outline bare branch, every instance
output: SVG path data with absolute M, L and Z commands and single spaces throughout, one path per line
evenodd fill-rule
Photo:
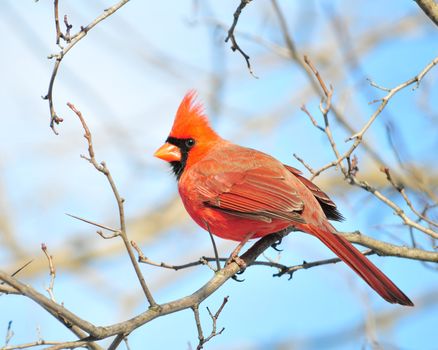
M 335 264 L 343 261 L 339 258 L 331 258 L 329 259 L 325 259 L 312 262 L 307 262 L 305 261 L 301 264 L 288 267 L 286 266 L 281 266 L 279 270 L 281 270 L 280 271 L 272 276 L 276 277 L 280 277 L 286 274 L 290 275 L 289 276 L 289 279 L 292 279 L 293 275 L 293 273 L 299 270 L 312 268 L 313 267 L 330 264 Z M 363 252 L 361 253 L 364 255 L 371 255 L 376 253 L 371 249 L 370 249 Z
M 231 40 L 231 50 L 240 52 L 243 57 L 246 61 L 247 67 L 250 73 L 254 78 L 258 78 L 253 72 L 250 62 L 250 58 L 240 47 L 237 43 L 235 36 L 235 29 L 240 16 L 242 11 L 246 5 L 247 5 L 253 0 L 241 0 L 240 4 L 239 5 L 233 15 L 234 19 L 232 24 L 228 31 L 228 34 L 224 42 L 229 42 L 227 41 Z
M 324 128 L 320 126 L 316 120 L 313 116 L 308 110 L 306 106 L 303 104 L 301 107 L 301 109 L 310 119 L 313 125 L 320 130 L 324 132 Z
M 217 328 L 217 321 L 225 305 L 228 301 L 229 297 L 227 295 L 224 299 L 221 305 L 215 314 L 213 315 L 209 308 L 207 306 L 207 310 L 212 320 L 212 330 L 209 336 L 206 339 L 204 336 L 200 320 L 199 311 L 198 305 L 194 305 L 192 308 L 194 315 L 197 328 L 198 334 L 199 343 L 196 349 L 199 350 L 203 349 L 204 345 L 214 337 L 221 334 L 226 328 L 222 328 L 218 333 Z
M 436 57 L 418 74 L 414 77 L 389 90 L 387 95 L 381 99 L 381 103 L 378 108 L 369 119 L 360 131 L 353 135 L 348 138 L 347 141 L 358 139 L 360 140 L 363 136 L 363 135 L 368 129 L 374 121 L 384 109 L 389 101 L 396 93 L 410 85 L 416 83 L 416 87 L 418 87 L 421 81 L 424 77 L 438 62 L 438 57 Z
M 89 158 L 86 158 L 95 168 L 97 170 L 106 176 L 116 200 L 119 213 L 119 219 L 120 225 L 119 234 L 123 241 L 138 279 L 146 297 L 151 307 L 152 307 L 157 305 L 145 281 L 127 236 L 125 219 L 124 208 L 124 200 L 120 195 L 113 178 L 105 162 L 98 163 L 95 157 L 91 133 L 80 111 L 76 109 L 74 105 L 70 103 L 66 103 L 69 107 L 78 117 L 82 125 L 85 132 L 84 137 L 87 139 Z
M 324 81 L 320 75 L 318 70 L 315 67 L 307 55 L 304 55 L 304 61 L 309 67 L 317 79 L 323 91 L 326 98 L 329 99 L 329 95 L 330 95 L 333 93 L 328 90 Z
M 50 274 L 50 282 L 49 287 L 45 289 L 48 293 L 52 301 L 56 303 L 53 290 L 56 276 L 56 272 L 53 261 L 53 256 L 48 253 L 46 244 L 42 243 L 41 248 L 45 255 L 48 261 Z
M 65 213 L 66 215 L 76 219 L 84 222 L 101 228 L 112 232 L 114 233 L 114 235 L 108 236 L 103 236 L 103 234 L 99 233 L 103 238 L 113 238 L 118 236 L 119 234 L 120 236 L 120 231 L 112 228 L 108 226 L 97 223 L 87 219 L 76 216 L 71 214 Z
M 394 181 L 390 172 L 389 168 L 383 166 L 380 170 L 386 174 L 387 179 L 391 184 L 400 194 L 403 198 L 408 206 L 414 214 L 418 216 L 420 220 L 422 220 L 433 226 L 438 227 L 438 222 L 436 222 L 430 219 L 421 213 L 417 210 L 416 209 L 406 193 L 404 186 L 402 184 L 398 184 Z
M 312 89 L 323 98 L 324 92 L 321 93 L 320 88 L 320 84 L 314 78 L 314 74 L 302 58 L 295 46 L 295 44 L 289 31 L 286 19 L 276 0 L 272 0 L 274 11 L 278 19 L 281 31 L 283 35 L 287 50 L 287 56 L 297 64 L 299 68 L 303 71 L 309 80 Z M 349 121 L 341 112 L 337 107 L 331 105 L 331 109 L 336 120 L 349 132 L 355 132 Z M 363 146 L 373 158 L 382 163 L 379 153 L 374 150 L 367 142 L 361 141 Z M 311 180 L 322 172 L 332 167 L 337 166 L 342 161 L 333 161 L 320 169 L 312 176 Z
M 293 157 L 295 158 L 306 167 L 307 170 L 312 174 L 314 174 L 314 169 L 308 164 L 300 157 L 296 154 L 294 152 Z
M 415 248 L 403 246 L 399 246 L 381 241 L 362 234 L 358 231 L 350 233 L 341 233 L 346 239 L 353 243 L 356 243 L 368 248 L 373 249 L 378 255 L 383 256 L 390 256 L 399 257 L 422 261 L 434 262 L 438 262 L 438 252 L 422 250 L 422 249 Z
M 48 100 L 51 119 L 50 120 L 50 126 L 55 134 L 59 134 L 56 130 L 55 126 L 63 121 L 63 119 L 57 115 L 53 101 L 53 90 L 54 84 L 58 71 L 61 62 L 65 56 L 81 39 L 85 37 L 90 30 L 100 22 L 110 16 L 119 9 L 126 4 L 130 0 L 122 0 L 113 6 L 105 9 L 103 13 L 94 19 L 91 23 L 84 27 L 81 27 L 80 31 L 71 37 L 69 31 L 72 26 L 68 24 L 66 16 L 64 20 L 67 27 L 67 35 L 62 34 L 59 26 L 58 5 L 58 0 L 54 0 L 55 21 L 56 33 L 56 43 L 59 44 L 59 39 L 62 38 L 68 41 L 68 45 L 57 54 L 53 54 L 47 57 L 50 58 L 56 58 L 49 84 L 48 93 L 42 98 Z
M 324 129 L 317 124 L 316 120 L 306 108 L 301 108 L 310 118 L 314 126 L 323 131 L 326 135 L 330 143 L 332 149 L 336 158 L 340 158 L 340 154 L 338 150 L 331 130 L 329 121 L 328 114 L 331 109 L 331 103 L 334 90 L 332 85 L 330 85 L 330 89 L 327 89 L 327 86 L 321 75 L 307 55 L 304 56 L 304 61 L 311 71 L 315 76 L 323 92 L 319 108 L 324 120 Z M 319 175 L 320 172 L 316 171 L 311 171 L 312 175 L 311 179 Z M 346 172 L 341 163 L 340 165 L 344 173 Z
M 227 261 L 227 258 L 221 258 L 217 257 L 211 258 L 201 257 L 199 260 L 192 262 L 180 265 L 173 265 L 163 262 L 158 263 L 153 261 L 144 255 L 141 249 L 135 241 L 131 241 L 131 244 L 138 254 L 138 262 L 158 267 L 175 270 L 176 271 L 180 270 L 201 265 L 205 265 L 209 267 L 213 271 L 218 271 L 209 264 L 209 262 Z
M 403 223 L 424 233 L 438 240 L 438 232 L 435 231 L 427 227 L 425 227 L 409 218 L 400 206 L 399 206 L 393 201 L 384 195 L 377 189 L 366 182 L 367 181 L 358 180 L 357 177 L 351 174 L 347 174 L 347 177 L 351 184 L 355 185 L 373 194 L 377 198 L 384 203 L 394 211 L 394 213 L 402 219 Z
M 71 349 L 75 349 L 80 347 L 84 347 L 90 345 L 91 341 L 89 340 L 76 340 L 78 341 L 65 342 L 61 343 L 45 348 L 45 350 L 54 350 Z
M 418 85 L 424 77 L 438 62 L 438 57 L 436 57 L 418 74 L 414 77 L 408 80 L 389 90 L 388 94 L 381 99 L 381 103 L 377 109 L 368 120 L 365 124 L 360 131 L 349 137 L 347 141 L 355 140 L 350 148 L 343 154 L 337 157 L 337 159 L 325 165 L 319 169 L 313 174 L 312 179 L 331 167 L 340 165 L 342 161 L 346 159 L 351 156 L 355 149 L 361 144 L 363 137 L 365 133 L 380 114 L 394 95 L 403 89 L 415 83 Z M 346 175 L 346 172 L 344 168 L 344 175 Z
M 200 319 L 199 310 L 199 304 L 197 304 L 192 307 L 192 309 L 193 311 L 198 334 L 198 336 L 199 344 L 197 348 L 198 350 L 200 345 L 201 347 L 202 350 L 202 345 L 204 341 L 205 338 L 204 337 L 201 323 Z
M 241 269 L 237 263 L 232 262 L 218 272 L 204 285 L 194 293 L 179 299 L 150 308 L 144 312 L 126 321 L 112 325 L 103 327 L 97 327 L 91 323 L 79 317 L 70 311 L 46 297 L 29 286 L 20 282 L 6 273 L 0 270 L 0 280 L 4 281 L 22 294 L 33 300 L 41 306 L 53 316 L 66 325 L 70 326 L 74 325 L 88 333 L 93 340 L 97 340 L 106 338 L 123 333 L 128 334 L 133 330 L 158 317 L 162 316 L 192 307 L 197 304 L 199 304 L 213 293 Z M 281 238 L 288 234 L 289 230 L 285 230 L 280 232 L 267 236 L 255 242 L 251 248 L 240 257 L 249 266 L 265 250 Z
M 337 233 L 342 235 L 348 240 L 353 243 L 356 243 L 371 249 L 380 256 L 391 256 L 429 262 L 438 262 L 438 252 L 429 251 L 412 247 L 399 246 L 374 239 L 357 231 L 352 233 Z M 216 261 L 216 257 L 202 257 L 195 261 L 179 265 L 174 265 L 163 262 L 155 262 L 144 256 L 140 249 L 135 244 L 135 246 L 139 253 L 139 261 L 154 266 L 168 269 L 179 270 L 204 265 Z M 278 268 L 280 271 L 288 269 L 297 270 L 310 268 L 310 267 L 323 265 L 323 263 L 309 263 L 304 267 L 290 266 L 267 259 L 269 261 L 257 260 L 253 261 L 249 266 L 261 266 Z M 225 262 L 229 258 L 218 258 L 220 262 Z M 327 263 L 333 263 L 330 258 Z
M 219 288 L 229 279 L 242 268 L 237 263 L 232 262 L 218 272 L 203 286 L 191 295 L 153 307 L 129 320 L 109 326 L 101 327 L 97 327 L 87 321 L 80 318 L 60 305 L 34 290 L 33 288 L 20 282 L 3 271 L 0 271 L 0 280 L 4 281 L 22 294 L 35 301 L 61 322 L 67 325 L 74 325 L 85 331 L 95 340 L 102 339 L 120 334 L 129 334 L 133 330 L 158 317 L 162 316 L 198 305 Z M 401 247 L 378 241 L 358 233 L 351 233 L 343 235 L 349 240 L 368 247 L 373 250 L 382 255 L 401 256 L 419 260 L 438 262 L 438 253 L 434 252 L 427 252 L 420 249 L 416 249 L 405 247 Z M 288 229 L 274 234 L 269 235 L 257 241 L 240 257 L 250 267 L 262 253 L 281 238 L 288 234 Z M 272 262 L 265 262 L 267 264 L 274 266 Z
M 80 347 L 84 347 L 84 345 L 89 345 L 90 341 L 82 341 L 82 340 L 71 342 L 49 341 L 43 340 L 45 339 L 41 339 L 36 341 L 17 345 L 13 345 L 1 347 L 0 350 L 14 350 L 25 349 L 47 345 L 53 345 L 45 348 L 45 350 L 49 349 L 53 350 L 60 349 L 72 349 Z
M 60 43 L 60 38 L 64 38 L 64 36 L 62 32 L 61 31 L 59 23 L 58 3 L 59 2 L 58 0 L 54 0 L 54 17 L 55 21 L 56 37 L 56 44 L 59 45 Z

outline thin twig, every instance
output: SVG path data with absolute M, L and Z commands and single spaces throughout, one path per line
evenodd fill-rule
M 318 70 L 315 67 L 307 55 L 304 55 L 304 61 L 309 67 L 317 79 L 323 91 L 326 98 L 328 99 L 329 97 L 330 91 L 328 90 L 324 81 L 320 75 Z
M 13 288 L 9 286 L 4 286 L 5 282 L 3 280 L 0 284 L 0 293 L 13 294 L 20 294 L 18 291 Z M 33 262 L 33 259 L 27 262 L 13 273 L 12 272 L 11 277 L 13 277 L 15 276 Z
M 373 194 L 377 198 L 389 207 L 393 209 L 394 213 L 402 219 L 403 223 L 420 231 L 432 237 L 433 238 L 438 239 L 438 232 L 426 227 L 411 219 L 407 216 L 403 209 L 394 202 L 384 195 L 376 188 L 372 186 L 367 182 L 362 180 L 357 179 L 357 177 L 351 174 L 347 174 L 348 179 L 350 182 L 350 184 L 357 186 Z
M 229 297 L 227 295 L 224 299 L 221 305 L 215 314 L 213 315 L 209 308 L 207 306 L 207 310 L 212 320 L 212 330 L 209 336 L 205 339 L 203 332 L 199 314 L 199 305 L 197 304 L 192 307 L 194 314 L 198 335 L 199 342 L 196 349 L 199 350 L 203 349 L 204 345 L 214 337 L 220 335 L 226 328 L 222 328 L 218 333 L 217 328 L 217 321 L 224 307 L 228 301 Z
M 308 110 L 306 106 L 303 104 L 301 107 L 301 109 L 310 119 L 313 125 L 320 130 L 324 132 L 324 128 L 320 126 L 316 120 L 313 116 Z
M 304 56 L 304 61 L 311 71 L 315 76 L 323 92 L 320 103 L 319 108 L 324 120 L 324 128 L 318 125 L 315 118 L 312 115 L 305 107 L 300 108 L 308 115 L 314 126 L 323 131 L 326 135 L 330 143 L 332 149 L 336 158 L 341 157 L 339 152 L 331 130 L 329 121 L 328 114 L 331 109 L 331 103 L 333 95 L 334 90 L 332 85 L 330 85 L 330 89 L 327 89 L 327 85 L 319 72 L 313 63 L 307 55 Z M 310 180 L 314 178 L 319 175 L 320 171 L 313 171 Z M 345 173 L 345 169 L 341 163 L 339 164 L 344 174 Z
M 70 30 L 72 29 L 73 25 L 69 24 L 67 15 L 64 15 L 64 23 L 66 27 L 66 33 L 64 35 L 64 40 L 68 43 L 72 42 L 71 41 L 71 37 Z
M 405 201 L 408 206 L 415 215 L 419 217 L 419 219 L 424 221 L 433 226 L 438 227 L 438 222 L 436 222 L 430 219 L 421 213 L 417 210 L 416 209 L 406 193 L 404 186 L 402 184 L 398 184 L 394 181 L 390 172 L 389 168 L 385 167 L 381 167 L 381 171 L 385 173 L 387 179 L 390 183 L 400 194 Z
M 258 78 L 253 72 L 250 62 L 250 58 L 240 47 L 237 43 L 235 36 L 235 29 L 240 16 L 242 11 L 246 5 L 247 5 L 253 0 L 241 0 L 240 4 L 239 5 L 234 13 L 233 18 L 234 16 L 233 22 L 231 26 L 228 31 L 228 34 L 224 42 L 229 42 L 227 41 L 231 40 L 231 50 L 240 52 L 243 57 L 246 61 L 247 67 L 250 73 L 254 78 Z
M 346 152 L 341 155 L 335 160 L 325 165 L 316 171 L 312 178 L 320 174 L 324 171 L 334 166 L 337 166 L 346 159 L 352 155 L 352 154 L 361 143 L 365 133 L 380 114 L 394 95 L 395 95 L 400 91 L 409 86 L 416 83 L 416 87 L 428 72 L 438 63 L 438 57 L 436 57 L 418 74 L 414 77 L 408 80 L 389 90 L 388 94 L 382 98 L 379 106 L 375 112 L 371 116 L 365 124 L 360 131 L 349 137 L 346 141 L 355 140 L 351 146 Z
M 305 262 L 305 260 L 302 264 L 289 267 L 281 268 L 279 272 L 273 275 L 275 277 L 280 277 L 286 274 L 290 275 L 289 276 L 289 279 L 292 279 L 293 275 L 293 273 L 299 270 L 312 268 L 312 267 L 330 264 L 335 264 L 343 261 L 339 258 L 331 258 L 329 259 L 325 259 L 312 262 Z M 369 249 L 361 253 L 364 255 L 371 255 L 376 253 L 371 249 Z
M 296 154 L 294 152 L 293 157 L 295 158 L 306 167 L 307 170 L 312 174 L 314 174 L 314 169 L 308 164 L 300 157 Z
M 111 235 L 105 235 L 105 236 L 101 233 L 99 233 L 102 237 L 107 239 L 116 237 L 120 235 L 120 230 L 114 229 L 108 226 L 94 222 L 90 220 L 73 215 L 73 214 L 66 213 L 64 214 L 73 218 L 84 222 L 101 228 L 112 232 L 115 234 Z M 102 231 L 97 231 L 100 232 Z
M 48 253 L 46 244 L 42 243 L 41 248 L 45 255 L 48 261 L 49 266 L 50 278 L 51 276 L 49 286 L 46 290 L 49 294 L 50 298 L 53 302 L 56 302 L 53 290 L 56 276 L 56 270 L 53 261 L 53 256 Z
M 201 323 L 200 319 L 199 310 L 199 304 L 195 304 L 192 308 L 192 310 L 194 313 L 195 322 L 198 334 L 198 338 L 199 342 L 198 349 L 200 344 L 203 344 L 205 338 L 204 337 Z
M 59 45 L 60 43 L 60 39 L 63 38 L 64 40 L 64 36 L 60 28 L 59 22 L 58 5 L 59 0 L 54 0 L 54 16 L 55 20 L 56 38 L 56 44 Z
M 95 154 L 93 146 L 91 133 L 81 112 L 71 103 L 67 103 L 70 109 L 76 114 L 80 121 L 85 132 L 84 137 L 87 139 L 89 158 L 83 157 L 86 159 L 100 172 L 106 176 L 116 200 L 119 213 L 119 221 L 120 225 L 119 234 L 123 241 L 138 279 L 148 301 L 151 307 L 157 306 L 157 305 L 146 283 L 139 266 L 127 235 L 124 208 L 124 200 L 120 195 L 114 180 L 105 162 L 101 161 L 100 165 L 95 158 Z
M 37 341 L 20 344 L 7 346 L 0 347 L 0 350 L 15 350 L 32 348 L 41 346 L 45 345 L 62 346 L 66 346 L 68 347 L 63 347 L 60 349 L 70 348 L 67 346 L 72 345 L 72 343 L 71 342 L 49 341 L 42 339 L 37 340 Z M 53 350 L 53 347 L 49 347 L 45 349 L 52 348 Z M 81 343 L 80 348 L 83 344 Z M 77 344 L 77 342 L 74 343 Z
M 153 261 L 144 255 L 141 249 L 133 239 L 131 242 L 132 247 L 137 251 L 138 255 L 138 262 L 143 263 L 153 266 L 160 267 L 177 271 L 179 270 L 197 266 L 202 265 L 207 265 L 211 270 L 216 272 L 217 270 L 211 266 L 210 266 L 209 262 L 225 261 L 228 259 L 224 258 L 215 257 L 211 258 L 201 257 L 196 261 L 180 265 L 173 265 L 163 262 L 157 262 Z
M 283 35 L 287 50 L 287 56 L 298 65 L 298 66 L 308 78 L 312 89 L 319 94 L 321 98 L 325 97 L 324 92 L 321 92 L 320 85 L 312 71 L 302 58 L 295 46 L 295 44 L 288 28 L 288 23 L 283 13 L 276 0 L 272 0 L 274 11 L 278 19 L 281 31 Z M 335 118 L 348 132 L 353 133 L 354 131 L 353 127 L 350 125 L 349 121 L 335 106 L 331 106 L 331 109 Z M 367 142 L 361 141 L 363 146 L 370 154 L 376 160 L 381 163 L 382 161 L 381 156 Z M 338 165 L 340 161 L 333 161 L 322 168 L 316 171 L 312 178 L 319 175 L 324 171 L 330 168 Z
M 7 346 L 14 335 L 14 331 L 12 329 L 12 321 L 11 319 L 8 323 L 7 331 L 5 337 L 5 347 L 7 347 Z
M 56 112 L 53 101 L 53 90 L 54 84 L 58 71 L 61 62 L 65 56 L 81 39 L 85 37 L 90 30 L 100 22 L 110 16 L 119 9 L 126 4 L 130 0 L 122 0 L 113 6 L 105 9 L 103 13 L 94 19 L 91 23 L 84 27 L 81 27 L 80 31 L 71 37 L 69 31 L 71 27 L 68 23 L 65 16 L 64 21 L 67 27 L 67 36 L 64 36 L 61 31 L 59 26 L 58 5 L 58 0 L 54 0 L 55 21 L 56 33 L 56 43 L 59 44 L 59 39 L 62 38 L 68 41 L 68 45 L 62 49 L 59 53 L 48 55 L 49 59 L 55 58 L 55 63 L 52 71 L 47 94 L 42 98 L 48 100 L 50 113 L 50 126 L 55 134 L 57 135 L 58 133 L 54 125 L 63 122 L 63 118 L 59 117 Z
M 80 347 L 84 347 L 89 345 L 93 342 L 89 340 L 78 340 L 76 341 L 66 342 L 55 345 L 45 348 L 45 350 L 54 350 L 71 349 L 75 349 Z
M 414 77 L 389 90 L 388 94 L 381 99 L 381 103 L 378 108 L 369 119 L 359 132 L 349 137 L 346 141 L 350 141 L 356 139 L 361 139 L 364 134 L 386 106 L 390 99 L 397 93 L 401 90 L 415 83 L 417 88 L 424 77 L 438 62 L 438 57 L 435 57 L 421 72 Z

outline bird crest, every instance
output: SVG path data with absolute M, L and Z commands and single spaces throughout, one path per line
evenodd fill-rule
M 217 137 L 217 135 L 210 126 L 208 119 L 204 112 L 204 106 L 197 100 L 197 94 L 195 90 L 190 90 L 184 97 L 180 104 L 175 117 L 174 123 L 170 132 L 170 136 L 180 139 L 193 138 Z

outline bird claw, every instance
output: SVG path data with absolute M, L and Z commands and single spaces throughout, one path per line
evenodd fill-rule
M 246 270 L 247 266 L 246 262 L 238 256 L 236 255 L 232 255 L 227 261 L 225 265 L 227 266 L 233 262 L 235 262 L 240 268 L 240 269 L 236 274 L 231 277 L 232 279 L 238 282 L 243 282 L 244 280 L 245 279 L 240 279 L 236 276 L 242 274 Z
M 237 282 L 243 282 L 246 280 L 244 279 L 240 279 L 236 276 L 239 274 L 243 273 L 245 271 L 241 271 L 237 272 L 235 275 L 234 274 L 231 278 Z
M 234 262 L 240 267 L 240 271 L 244 272 L 247 267 L 247 265 L 245 261 L 238 256 L 236 255 L 232 255 L 227 261 L 225 265 L 227 266 L 233 262 Z
M 240 266 L 238 267 L 242 268 L 234 275 L 231 278 L 237 282 L 242 282 L 246 279 L 240 279 L 236 276 L 239 275 L 240 275 L 244 273 L 247 267 L 246 263 L 240 257 L 236 256 L 237 257 L 233 257 L 229 263 L 234 262 Z
M 282 249 L 277 248 L 282 242 L 282 238 L 279 239 L 279 240 L 271 245 L 272 248 L 278 252 L 280 252 L 284 250 Z

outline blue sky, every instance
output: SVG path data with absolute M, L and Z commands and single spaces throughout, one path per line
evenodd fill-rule
M 173 3 L 132 1 L 112 17 L 98 25 L 63 60 L 54 89 L 56 111 L 65 119 L 56 137 L 50 130 L 47 102 L 40 99 L 46 92 L 53 63 L 45 57 L 56 51 L 52 1 L 3 1 L 0 5 L 0 30 L 2 37 L 0 58 L 2 115 L 0 158 L 0 192 L 6 203 L 3 210 L 26 258 L 43 259 L 39 246 L 44 241 L 51 251 L 70 254 L 95 249 L 101 251 L 122 243 L 100 239 L 93 228 L 65 216 L 67 212 L 111 225 L 117 225 L 115 203 L 105 179 L 78 156 L 87 152 L 79 122 L 66 105 L 67 100 L 75 104 L 85 116 L 93 133 L 97 157 L 107 162 L 126 201 L 126 214 L 132 221 L 169 200 L 177 191 L 169 169 L 151 155 L 167 136 L 180 99 L 190 88 L 197 88 L 213 124 L 226 139 L 270 153 L 288 164 L 303 168 L 291 155 L 296 152 L 316 168 L 333 159 L 326 139 L 299 109 L 304 102 L 317 117 L 319 98 L 309 90 L 309 82 L 296 65 L 248 39 L 237 37 L 249 55 L 258 80 L 248 74 L 243 59 L 222 42 L 226 34 L 212 24 L 217 22 L 230 26 L 236 2 L 203 2 L 179 1 Z M 438 54 L 437 30 L 411 1 L 352 2 L 336 1 L 280 2 L 300 51 L 315 58 L 329 50 L 317 67 L 335 87 L 334 101 L 358 130 L 378 106 L 367 103 L 383 93 L 367 85 L 366 77 L 391 88 L 415 75 Z M 244 284 L 231 281 L 200 306 L 206 334 L 210 326 L 206 305 L 215 310 L 227 294 L 231 297 L 217 324 L 227 330 L 208 344 L 206 349 L 270 349 L 276 344 L 303 349 L 353 349 L 370 347 L 361 326 L 371 304 L 373 313 L 390 312 L 399 308 L 381 300 L 343 265 L 331 265 L 297 272 L 292 281 L 271 277 L 275 271 L 255 266 L 246 271 Z M 141 312 L 146 306 L 125 253 L 98 259 L 75 270 L 60 265 L 55 286 L 56 297 L 75 312 L 100 326 L 114 323 Z M 435 102 L 438 98 L 437 73 L 434 69 L 417 90 L 406 89 L 394 98 L 367 134 L 367 140 L 377 147 L 387 165 L 398 167 L 386 139 L 385 123 L 392 120 L 403 137 L 406 158 L 436 174 L 437 118 Z M 361 230 L 368 235 L 398 244 L 409 243 L 408 233 L 388 208 L 380 206 L 365 192 L 329 189 L 348 221 L 335 226 L 342 230 Z M 70 333 L 35 304 L 20 296 L 0 296 L 0 335 L 13 320 L 13 344 L 35 340 L 37 327 L 45 340 L 73 338 Z M 175 225 L 142 243 L 142 247 L 153 260 L 179 263 L 211 253 L 209 236 L 186 217 Z M 377 329 L 377 338 L 384 348 L 405 349 L 433 349 L 438 307 L 436 300 L 426 308 L 406 309 L 389 331 Z M 188 349 L 188 343 L 196 346 L 196 327 L 190 310 L 158 319 L 135 331 L 129 338 L 132 349 Z M 359 55 L 362 73 L 343 77 L 332 68 L 342 63 L 327 13 L 327 7 L 346 19 L 352 41 L 358 48 L 364 33 L 381 28 L 386 38 Z M 420 263 L 401 259 L 374 257 L 370 258 L 414 300 L 438 289 L 437 272 L 423 267 Z M 211 271 L 202 267 L 183 272 L 165 271 L 153 267 L 141 266 L 159 302 L 163 302 L 189 294 L 211 278 Z M 280 45 L 284 44 L 269 2 L 252 2 L 243 13 L 237 29 Z M 280 261 L 291 264 L 332 256 L 329 251 L 313 238 L 298 232 L 284 241 Z M 68 14 L 74 30 L 90 21 L 113 2 L 60 2 L 60 14 Z M 23 278 L 41 291 L 48 285 L 48 272 Z M 0 262 L 4 268 L 13 268 L 16 256 L 6 248 L 0 248 Z M 360 167 L 365 175 L 379 170 L 359 149 Z M 432 116 L 427 116 L 417 103 L 426 89 Z M 333 121 L 333 130 L 338 140 L 344 140 L 349 134 Z M 360 331 L 340 342 L 334 341 L 356 326 Z M 233 243 L 219 241 L 224 256 L 232 250 Z M 399 23 L 406 23 L 407 28 L 390 31 Z M 217 76 L 224 78 L 220 87 L 215 86 Z M 278 254 L 271 250 L 266 253 L 275 260 Z M 86 246 L 77 245 L 85 237 Z M 350 145 L 339 143 L 342 150 Z

